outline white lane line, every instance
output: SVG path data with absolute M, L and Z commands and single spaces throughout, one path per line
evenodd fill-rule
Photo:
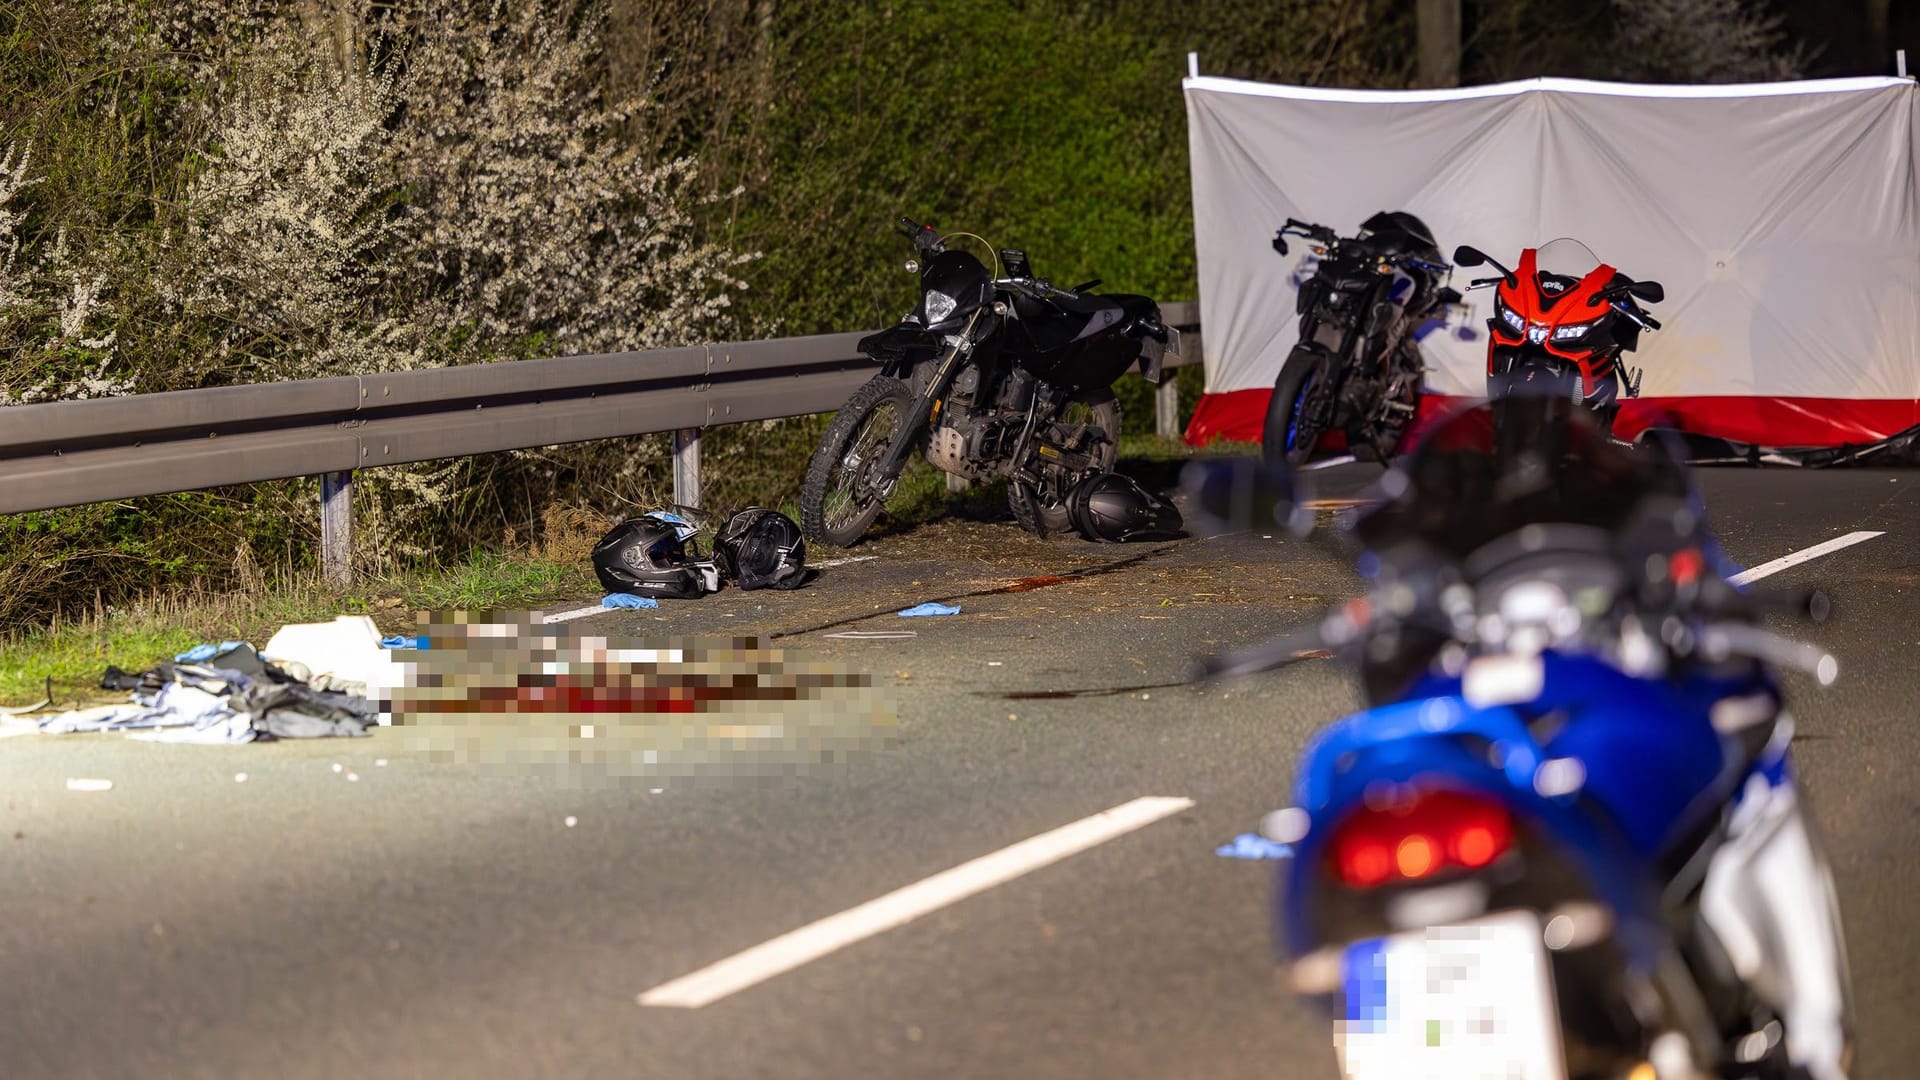
M 607 612 L 615 609 L 608 608 L 600 604 L 544 616 L 543 623 L 552 623 L 570 620 Z
M 1300 471 L 1311 471 L 1331 468 L 1336 466 L 1355 462 L 1357 458 L 1352 454 L 1345 454 L 1306 465 L 1300 467 Z
M 1737 585 L 1743 585 L 1797 565 L 1882 535 L 1880 531 L 1856 531 L 1754 567 L 1732 576 L 1728 580 Z
M 860 941 L 1193 806 L 1194 800 L 1182 797 L 1143 797 L 993 852 L 771 940 L 639 995 L 642 1006 L 698 1008 Z

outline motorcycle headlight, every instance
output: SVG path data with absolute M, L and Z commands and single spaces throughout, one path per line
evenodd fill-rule
M 1584 336 L 1595 326 L 1594 322 L 1563 326 L 1555 329 L 1552 336 L 1555 341 L 1573 340 Z
M 1501 318 L 1516 332 L 1525 330 L 1525 320 L 1519 313 L 1501 304 L 1497 309 Z
M 935 290 L 928 290 L 925 295 L 925 306 L 929 325 L 938 323 L 946 319 L 958 306 L 957 299 Z

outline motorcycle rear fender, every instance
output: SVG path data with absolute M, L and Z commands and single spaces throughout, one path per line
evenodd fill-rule
M 1138 365 L 1140 373 L 1149 384 L 1159 386 L 1165 381 L 1164 360 L 1170 348 L 1176 345 L 1176 333 L 1158 324 L 1142 320 L 1129 329 L 1141 339 L 1141 350 Z
M 1665 944 L 1659 922 L 1657 895 L 1645 863 L 1624 839 L 1575 797 L 1546 797 L 1535 791 L 1533 774 L 1549 755 L 1528 729 L 1524 716 L 1511 706 L 1475 707 L 1456 695 L 1415 698 L 1354 714 L 1319 733 L 1304 750 L 1294 803 L 1308 813 L 1311 825 L 1282 872 L 1288 883 L 1283 902 L 1275 913 L 1277 938 L 1296 959 L 1330 943 L 1317 940 L 1312 905 L 1326 867 L 1330 836 L 1349 812 L 1365 804 L 1368 790 L 1381 783 L 1436 782 L 1497 800 L 1535 828 L 1554 838 L 1616 917 L 1616 938 L 1637 968 L 1650 972 Z M 1497 764 L 1489 758 L 1488 746 L 1503 750 Z

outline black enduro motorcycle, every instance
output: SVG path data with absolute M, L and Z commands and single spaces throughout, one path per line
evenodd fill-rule
M 1178 353 L 1178 332 L 1165 326 L 1156 302 L 1145 296 L 1088 293 L 1098 279 L 1066 291 L 1033 276 L 1026 252 L 1000 248 L 994 256 L 998 275 L 971 253 L 947 248 L 947 239 L 978 237 L 963 233 L 944 238 L 932 227 L 902 217 L 900 227 L 924 260 L 906 264 L 920 275 L 921 300 L 896 326 L 864 338 L 857 348 L 884 366 L 843 405 L 811 458 L 801 494 L 802 525 L 807 539 L 847 547 L 861 539 L 890 497 L 912 454 L 919 453 L 940 470 L 972 481 L 1005 476 L 1010 507 L 1024 530 L 1043 536 L 1070 528 L 1067 496 L 1083 478 L 1113 467 L 1120 433 L 1120 412 L 1110 386 L 1136 364 L 1149 383 L 1159 384 L 1166 352 Z
M 1356 236 L 1341 239 L 1331 228 L 1290 219 L 1272 240 L 1275 251 L 1287 255 L 1289 234 L 1309 239 L 1320 262 L 1298 292 L 1299 338 L 1277 378 L 1263 431 L 1264 454 L 1269 462 L 1307 463 L 1325 432 L 1343 428 L 1351 447 L 1368 450 L 1383 463 L 1395 448 L 1417 408 L 1424 369 L 1412 332 L 1439 311 L 1460 301 L 1460 294 L 1440 283 L 1449 270 L 1428 227 L 1411 213 L 1382 211 L 1365 220 Z

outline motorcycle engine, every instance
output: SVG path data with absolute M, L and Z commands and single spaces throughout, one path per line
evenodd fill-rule
M 982 428 L 992 426 L 993 418 L 972 415 L 980 374 L 979 369 L 970 365 L 958 373 L 947 396 L 943 399 L 935 426 L 929 431 L 925 455 L 930 464 L 945 472 L 968 478 L 978 478 L 986 471 L 978 466 L 978 449 Z

